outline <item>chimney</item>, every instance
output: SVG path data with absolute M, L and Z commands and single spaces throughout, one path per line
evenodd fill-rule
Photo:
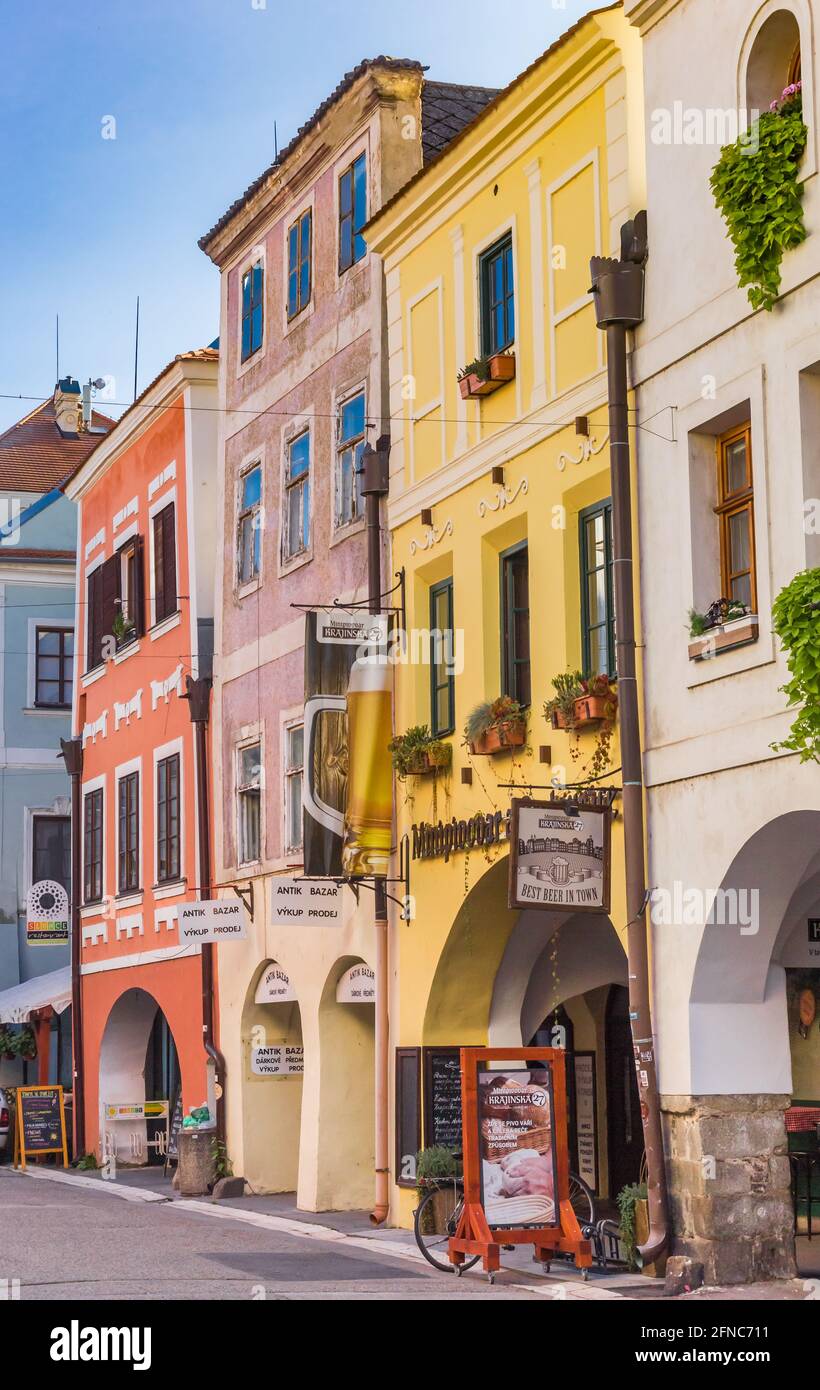
M 69 376 L 59 380 L 54 388 L 53 401 L 56 423 L 61 434 L 66 437 L 74 437 L 78 435 L 80 426 L 81 390 L 79 383 Z

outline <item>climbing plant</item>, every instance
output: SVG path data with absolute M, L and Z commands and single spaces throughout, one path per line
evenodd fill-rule
M 801 706 L 787 739 L 772 745 L 774 749 L 799 753 L 801 762 L 813 760 L 820 762 L 820 567 L 800 572 L 780 593 L 773 606 L 774 627 L 786 652 L 791 679 L 782 689 L 787 696 L 789 706 Z
M 783 253 L 799 245 L 806 237 L 802 204 L 803 185 L 797 177 L 808 134 L 802 118 L 801 84 L 793 84 L 736 142 L 723 147 L 709 181 L 717 206 L 724 219 L 735 250 L 735 264 L 739 286 L 746 287 L 752 308 L 771 310 L 779 294 Z

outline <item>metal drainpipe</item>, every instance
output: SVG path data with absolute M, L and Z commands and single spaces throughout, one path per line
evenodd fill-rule
M 83 763 L 83 745 L 80 736 L 69 739 L 61 739 L 61 748 L 71 786 L 71 964 L 72 1012 L 73 1132 L 73 1151 L 75 1161 L 85 1153 L 84 1074 L 81 963 L 81 933 L 80 910 L 81 878 L 81 782 Z
M 199 860 L 198 871 L 200 899 L 208 899 L 211 887 L 210 821 L 208 787 L 207 737 L 212 681 L 208 676 L 197 680 L 187 675 L 185 697 L 189 703 L 189 712 L 194 727 L 198 798 L 197 810 L 198 820 Z M 206 1053 L 214 1063 L 217 1092 L 216 1130 L 218 1140 L 224 1145 L 226 1141 L 225 1102 L 226 1066 L 224 1057 L 215 1044 L 214 1013 L 214 943 L 203 943 L 201 947 L 203 1042 Z
M 621 260 L 593 257 L 590 263 L 598 327 L 606 330 L 613 532 L 614 584 L 620 740 L 622 768 L 627 910 L 627 945 L 630 1018 L 647 1162 L 647 1181 L 650 1230 L 647 1241 L 637 1249 L 642 1265 L 653 1263 L 667 1248 L 669 1241 L 668 1197 L 650 999 L 642 760 L 635 650 L 635 637 L 626 331 L 643 321 L 644 269 L 647 256 L 646 213 L 642 212 L 621 228 Z
M 389 1021 L 388 1004 L 389 982 L 389 934 L 386 887 L 385 879 L 374 879 L 375 958 L 376 995 L 375 1012 L 375 1202 L 370 1217 L 371 1224 L 380 1225 L 386 1220 L 389 1212 Z M 389 436 L 381 436 L 377 441 L 375 451 L 370 445 L 364 450 L 361 465 L 366 511 L 369 610 L 372 615 L 381 612 L 381 538 L 380 505 L 389 488 Z

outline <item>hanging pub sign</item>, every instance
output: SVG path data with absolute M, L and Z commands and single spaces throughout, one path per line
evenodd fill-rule
M 387 876 L 392 842 L 392 769 L 389 747 L 392 737 L 392 666 L 383 650 L 337 636 L 332 641 L 319 639 L 321 613 L 308 612 L 305 620 L 305 701 L 304 720 L 305 774 L 303 788 L 304 873 L 307 878 Z M 374 623 L 374 616 L 362 613 L 362 622 Z
M 343 915 L 343 885 L 323 879 L 309 880 L 299 876 L 276 875 L 271 880 L 271 924 L 275 926 L 311 925 L 330 926 L 341 926 Z
M 63 1088 L 59 1085 L 42 1085 L 38 1086 L 19 1086 L 16 1092 L 16 1117 L 14 1159 L 15 1168 L 20 1164 L 25 1170 L 28 1158 L 49 1154 L 62 1155 L 63 1167 L 68 1167 L 67 1143 Z
M 582 1233 L 569 1198 L 569 1166 L 565 1054 L 560 1048 L 462 1048 L 461 1053 L 462 1105 L 462 1141 L 464 1168 L 464 1203 L 455 1233 L 448 1241 L 449 1260 L 457 1266 L 470 1256 L 480 1255 L 490 1276 L 499 1268 L 501 1245 L 533 1244 L 535 1259 L 547 1264 L 558 1250 L 573 1254 L 579 1269 L 591 1266 L 591 1243 Z
M 610 904 L 610 813 L 608 808 L 549 800 L 514 799 L 511 805 L 509 903 L 510 908 L 536 908 L 558 910 L 608 912 Z
M 202 900 L 182 905 L 178 908 L 178 920 L 180 941 L 186 944 L 205 943 L 215 943 L 233 939 L 245 939 L 247 935 L 247 913 L 244 905 L 239 899 L 225 898 L 214 900 Z
M 26 901 L 27 909 L 26 939 L 29 946 L 58 946 L 67 945 L 69 941 L 69 904 L 67 892 L 61 884 L 52 880 L 40 880 L 29 888 Z
M 388 614 L 373 615 L 362 609 L 330 608 L 316 612 L 316 640 L 321 643 L 359 646 L 364 645 L 372 645 L 385 646 L 388 635 Z

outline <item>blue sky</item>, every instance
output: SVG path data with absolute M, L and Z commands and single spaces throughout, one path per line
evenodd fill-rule
M 502 87 L 593 5 L 582 0 L 412 0 L 358 0 L 353 5 L 324 0 L 130 0 L 40 0 L 30 5 L 18 1 L 3 16 L 3 79 L 0 85 L 0 176 L 4 192 L 0 231 L 0 394 L 49 395 L 56 375 L 55 314 L 60 313 L 60 374 L 113 377 L 117 402 L 133 398 L 134 300 L 141 300 L 139 388 L 143 388 L 177 351 L 209 343 L 218 333 L 218 273 L 197 246 L 197 240 L 273 158 L 275 120 L 280 148 L 355 62 L 380 52 L 427 62 L 431 78 Z M 0 430 L 33 408 L 30 401 L 0 399 Z M 116 139 L 103 139 L 104 118 L 115 117 Z

